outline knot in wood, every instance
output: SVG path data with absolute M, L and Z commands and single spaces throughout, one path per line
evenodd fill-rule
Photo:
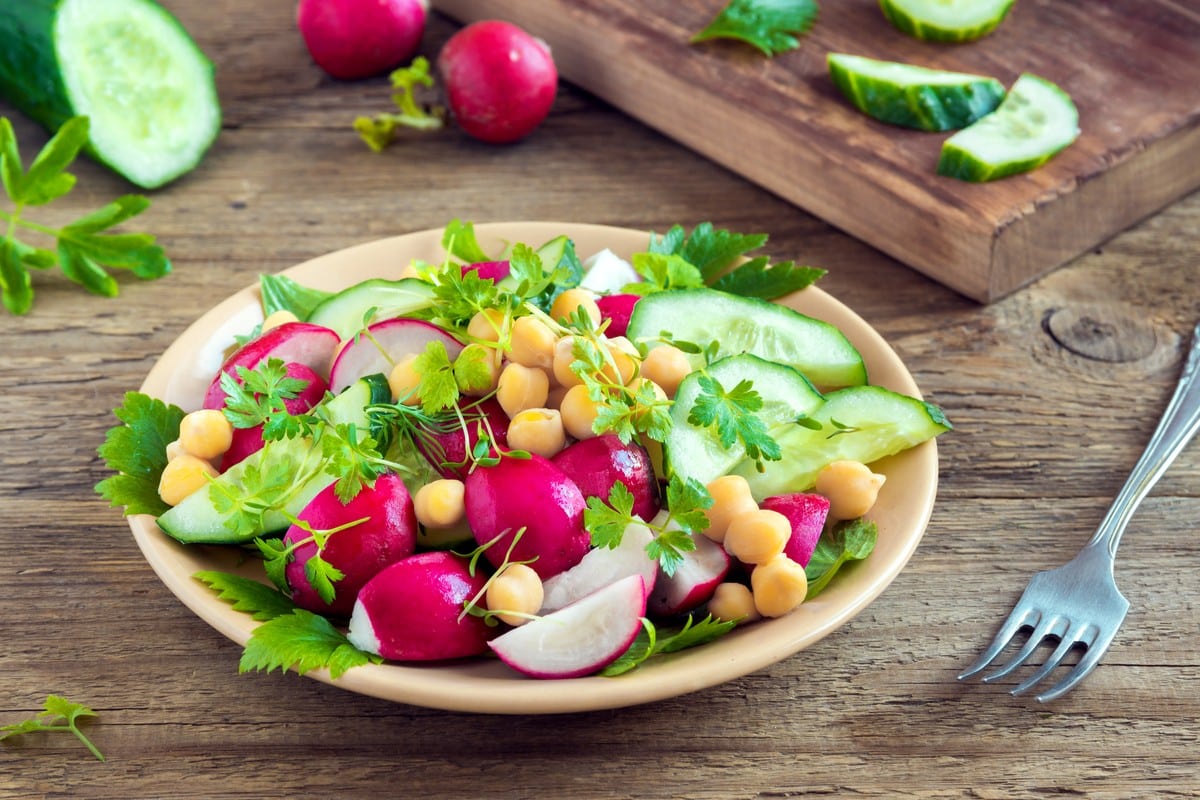
M 1044 320 L 1044 329 L 1059 345 L 1073 353 L 1092 360 L 1116 363 L 1134 362 L 1147 358 L 1155 349 L 1157 342 L 1156 332 L 1149 320 L 1137 317 L 1123 308 L 1106 305 L 1088 305 L 1051 310 Z

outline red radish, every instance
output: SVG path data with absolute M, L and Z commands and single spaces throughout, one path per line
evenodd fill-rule
M 634 307 L 640 296 L 629 294 L 613 294 L 598 297 L 596 301 L 602 318 L 610 320 L 609 325 L 605 332 L 607 336 L 624 336 L 627 331 L 628 323 Z
M 466 264 L 461 267 L 461 274 L 465 276 L 469 272 L 475 272 L 480 279 L 490 279 L 497 283 L 510 275 L 510 263 L 506 260 L 502 261 L 480 262 L 476 263 Z
M 301 414 L 309 410 L 323 398 L 328 388 L 326 380 L 310 368 L 302 364 L 293 362 L 286 365 L 287 377 L 305 381 L 308 385 L 294 398 L 284 401 L 284 405 L 290 415 Z M 223 472 L 263 447 L 262 424 L 249 428 L 234 428 L 231 446 L 224 454 L 220 462 Z
M 759 506 L 783 514 L 791 524 L 792 532 L 784 552 L 788 557 L 802 566 L 807 566 L 823 531 L 830 507 L 830 500 L 823 496 L 813 493 L 795 493 L 765 498 Z
M 545 614 L 561 609 L 606 586 L 631 575 L 640 575 L 647 592 L 653 587 L 657 572 L 657 562 L 649 557 L 645 549 L 653 539 L 651 531 L 644 525 L 632 524 L 626 527 L 619 545 L 615 548 L 597 547 L 588 552 L 577 565 L 544 581 L 544 597 L 540 613 Z
M 429 322 L 404 318 L 396 318 L 375 323 L 343 347 L 336 357 L 330 372 L 330 388 L 336 395 L 363 376 L 377 373 L 388 374 L 395 363 L 408 355 L 422 353 L 430 341 L 441 341 L 445 346 L 451 361 L 461 352 L 463 345 L 447 332 Z
M 456 427 L 449 431 L 429 432 L 429 438 L 419 437 L 415 439 L 416 447 L 442 477 L 464 480 L 472 467 L 472 463 L 467 457 L 479 440 L 482 426 L 482 431 L 490 436 L 494 444 L 501 448 L 506 448 L 509 419 L 498 402 L 493 398 L 488 398 L 462 408 L 466 428 Z M 494 449 L 490 452 L 495 455 Z
M 241 347 L 228 357 L 206 392 L 203 408 L 220 409 L 224 407 L 225 393 L 220 386 L 220 377 L 224 372 L 236 376 L 238 367 L 252 369 L 262 362 L 272 358 L 305 365 L 322 377 L 330 375 L 330 366 L 340 341 L 338 335 L 329 328 L 309 323 L 291 322 L 271 329 Z
M 629 489 L 635 499 L 633 514 L 644 520 L 652 519 L 661 507 L 658 484 L 647 451 L 635 442 L 624 444 L 617 435 L 609 433 L 596 437 L 575 442 L 554 456 L 553 461 L 579 487 L 585 498 L 595 496 L 607 501 L 613 485 L 619 480 Z
M 583 526 L 583 513 L 587 504 L 578 487 L 555 465 L 541 456 L 532 455 L 527 459 L 503 456 L 496 465 L 476 467 L 467 477 L 465 483 L 466 519 L 480 545 L 491 543 L 484 554 L 495 567 L 502 564 L 511 545 L 510 559 L 516 561 L 535 560 L 529 565 L 544 580 L 579 563 L 590 548 L 590 536 Z M 512 544 L 515 533 L 525 529 L 516 545 Z
M 441 660 L 478 655 L 487 651 L 487 642 L 496 632 L 480 617 L 464 614 L 464 604 L 481 593 L 488 579 L 481 569 L 471 576 L 467 560 L 447 551 L 432 551 L 411 556 L 390 565 L 375 575 L 359 592 L 349 624 L 348 639 L 359 649 L 393 660 L 408 661 Z
M 485 142 L 496 144 L 514 142 L 528 135 L 542 123 L 553 105 L 557 88 L 557 72 L 548 45 L 513 24 L 498 20 L 485 20 L 470 24 L 453 35 L 445 44 L 438 57 L 438 67 L 443 83 L 447 104 L 457 123 L 468 135 Z
M 424 32 L 428 7 L 428 0 L 300 0 L 297 9 L 297 25 L 308 50 L 314 61 L 331 76 L 344 80 L 364 78 L 383 73 L 409 60 L 417 50 Z
M 647 604 L 648 610 L 656 616 L 672 616 L 690 611 L 710 599 L 716 588 L 728 573 L 731 566 L 731 558 L 722 546 L 701 535 L 693 537 L 697 549 L 683 553 L 683 561 L 670 577 L 660 570 Z
M 395 474 L 384 474 L 345 504 L 336 496 L 334 485 L 330 485 L 315 496 L 297 517 L 315 531 L 328 531 L 365 518 L 362 522 L 329 535 L 321 557 L 345 576 L 334 583 L 335 594 L 332 603 L 326 604 L 306 575 L 306 564 L 319 550 L 309 531 L 295 524 L 284 535 L 284 542 L 290 545 L 300 541 L 284 571 L 292 599 L 298 606 L 314 612 L 338 615 L 350 615 L 359 590 L 384 567 L 409 556 L 414 552 L 418 526 L 411 497 L 403 481 Z
M 492 640 L 489 645 L 501 660 L 522 673 L 539 678 L 571 678 L 595 673 L 614 661 L 630 647 L 642 627 L 641 618 L 645 614 L 646 597 L 640 576 L 630 575 L 560 610 L 527 623 Z

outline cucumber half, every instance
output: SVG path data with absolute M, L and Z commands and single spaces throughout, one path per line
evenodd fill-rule
M 1003 21 L 1013 4 L 1013 0 L 880 0 L 881 9 L 886 18 L 899 30 L 916 38 L 929 41 L 962 42 L 977 39 L 991 32 Z
M 1027 171 L 1039 166 L 1072 143 L 1079 134 L 1077 109 L 1068 95 L 1052 82 L 1030 74 L 1020 76 L 996 110 L 949 138 L 943 145 L 937 168 L 938 174 L 973 182 L 988 181 Z
M 212 65 L 177 20 L 153 0 L 23 0 L 0 3 L 0 93 L 25 113 L 53 131 L 71 117 L 83 115 L 90 119 L 89 154 L 137 185 L 146 189 L 161 186 L 194 168 L 216 138 L 222 124 Z
M 992 111 L 1000 104 L 1005 94 L 1003 86 L 997 79 L 971 74 L 936 70 L 897 62 L 885 61 L 841 53 L 829 53 L 827 61 L 832 80 L 855 107 L 872 118 L 891 124 L 927 131 L 942 131 L 963 128 Z

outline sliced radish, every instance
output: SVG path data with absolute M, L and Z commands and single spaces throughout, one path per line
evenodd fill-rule
M 461 274 L 465 276 L 469 272 L 474 272 L 480 279 L 490 279 L 497 283 L 510 275 L 510 262 L 506 260 L 501 261 L 479 262 L 461 265 Z
M 629 321 L 635 305 L 640 299 L 639 295 L 625 294 L 613 294 L 598 297 L 596 301 L 602 318 L 609 320 L 609 324 L 605 331 L 607 337 L 626 336 Z
M 330 374 L 330 389 L 337 394 L 363 376 L 377 373 L 388 374 L 395 363 L 409 355 L 422 353 L 431 341 L 442 341 L 452 361 L 464 346 L 451 335 L 435 325 L 421 320 L 398 318 L 375 323 L 345 346 L 337 356 Z
M 501 660 L 521 673 L 540 678 L 569 678 L 592 674 L 613 662 L 629 648 L 641 628 L 641 617 L 645 614 L 646 596 L 641 576 L 630 575 L 560 610 L 527 623 L 492 640 L 489 645 Z
M 829 498 L 813 493 L 794 493 L 765 498 L 761 504 L 762 508 L 772 510 L 782 514 L 788 519 L 792 529 L 792 533 L 785 547 L 785 555 L 802 566 L 807 566 L 821 536 L 830 508 Z
M 706 602 L 729 571 L 732 559 L 723 547 L 703 536 L 693 536 L 697 548 L 683 553 L 683 561 L 669 577 L 660 570 L 647 604 L 648 609 L 654 616 L 670 616 L 685 613 Z
M 540 613 L 547 614 L 565 607 L 602 588 L 632 575 L 640 575 L 648 592 L 654 584 L 657 572 L 657 562 L 649 557 L 645 548 L 653 539 L 653 533 L 644 525 L 634 523 L 626 527 L 620 543 L 616 548 L 598 547 L 589 551 L 577 565 L 543 582 L 544 597 Z
M 329 376 L 331 363 L 341 340 L 332 329 L 310 323 L 292 322 L 273 328 L 244 345 L 229 356 L 207 390 L 203 408 L 214 409 L 223 409 L 226 395 L 220 384 L 221 373 L 237 376 L 237 367 L 252 369 L 268 359 L 278 359 L 288 363 L 299 363 L 307 366 L 323 378 Z
M 284 405 L 289 414 L 296 415 L 301 414 L 309 410 L 323 398 L 328 388 L 326 380 L 309 367 L 295 362 L 287 364 L 286 373 L 288 378 L 306 381 L 307 386 L 295 397 L 284 401 Z M 223 455 L 220 466 L 222 471 L 227 470 L 264 446 L 262 435 L 262 424 L 250 428 L 234 428 L 231 446 Z

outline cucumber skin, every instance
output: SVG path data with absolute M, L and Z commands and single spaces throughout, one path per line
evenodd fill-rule
M 883 14 L 894 27 L 902 32 L 920 40 L 953 43 L 973 41 L 991 33 L 1005 19 L 1015 0 L 1009 0 L 994 18 L 971 28 L 961 29 L 948 29 L 922 22 L 905 13 L 887 0 L 880 0 L 880 6 Z

